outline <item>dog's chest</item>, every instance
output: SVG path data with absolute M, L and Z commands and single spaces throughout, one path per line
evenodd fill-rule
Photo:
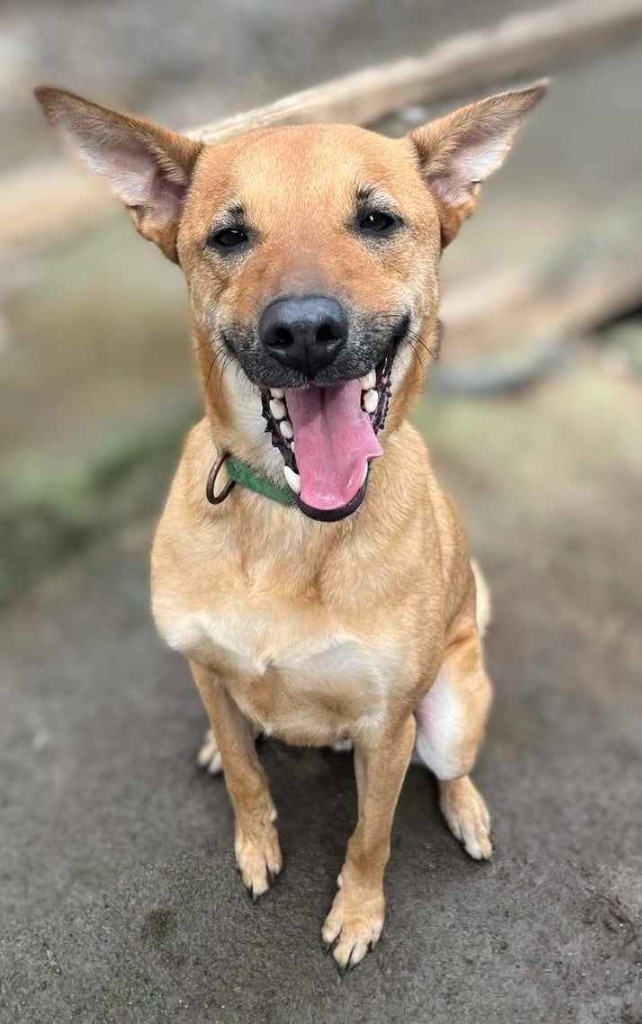
M 399 665 L 393 639 L 352 630 L 321 608 L 303 609 L 276 602 L 226 600 L 207 610 L 189 611 L 174 603 L 159 603 L 155 609 L 158 627 L 171 647 L 218 672 L 245 713 L 257 720 L 265 730 L 281 737 L 310 742 L 323 742 L 356 729 L 377 725 L 384 715 L 388 699 Z

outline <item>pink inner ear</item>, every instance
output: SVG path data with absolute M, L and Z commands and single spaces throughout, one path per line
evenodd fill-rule
M 504 133 L 498 136 L 490 136 L 486 141 L 463 147 L 452 154 L 450 167 L 447 172 L 429 178 L 431 185 L 444 202 L 450 205 L 457 205 L 466 201 L 470 196 L 472 187 L 484 181 L 502 165 L 509 148 L 509 141 Z
M 112 187 L 120 199 L 128 206 L 146 205 L 160 194 L 156 181 L 158 174 L 158 167 L 151 153 L 146 152 L 140 144 L 132 144 L 132 140 L 126 139 L 119 144 L 118 141 L 97 144 L 92 140 L 84 141 L 81 146 L 82 153 L 92 169 L 108 178 Z
M 496 95 L 469 105 L 413 131 L 410 137 L 417 147 L 425 177 L 429 185 L 445 204 L 452 207 L 467 206 L 476 195 L 475 187 L 482 183 L 501 166 L 526 115 L 544 95 L 546 83 L 540 82 L 528 88 Z
M 185 168 L 160 149 L 156 153 L 153 142 L 147 145 L 146 139 L 133 130 L 124 130 L 116 126 L 106 126 L 102 135 L 86 132 L 80 143 L 81 153 L 92 169 L 108 178 L 112 188 L 125 205 L 132 207 L 140 206 L 153 207 L 160 213 L 174 214 L 182 199 L 188 178 Z

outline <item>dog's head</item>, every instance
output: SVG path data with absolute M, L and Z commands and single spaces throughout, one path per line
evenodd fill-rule
M 263 129 L 210 146 L 141 120 L 115 113 L 59 89 L 41 88 L 36 95 L 50 119 L 64 129 L 91 166 L 107 176 L 140 231 L 183 269 L 187 280 L 207 405 L 217 442 L 293 488 L 303 511 L 317 519 L 339 519 L 356 510 L 365 492 L 370 461 L 382 454 L 381 439 L 401 421 L 422 386 L 428 362 L 438 343 L 438 269 L 441 252 L 476 206 L 481 183 L 501 165 L 523 118 L 545 92 L 542 83 L 482 100 L 395 140 L 346 124 Z

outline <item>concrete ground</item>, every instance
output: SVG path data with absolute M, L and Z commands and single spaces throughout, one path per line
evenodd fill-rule
M 640 1024 L 642 1020 L 642 629 L 642 550 L 639 513 L 642 497 L 640 392 L 634 384 L 609 378 L 584 359 L 566 375 L 527 395 L 484 403 L 428 401 L 419 413 L 442 473 L 465 510 L 475 548 L 493 587 L 496 619 L 488 641 L 488 662 L 498 690 L 490 733 L 476 776 L 494 814 L 496 855 L 488 867 L 469 861 L 439 819 L 433 781 L 421 767 L 411 767 L 400 801 L 387 883 L 388 915 L 383 941 L 365 963 L 342 980 L 322 950 L 319 935 L 356 808 L 350 756 L 263 743 L 262 752 L 278 807 L 287 869 L 273 892 L 252 907 L 234 870 L 231 814 L 223 782 L 198 773 L 193 759 L 206 722 L 184 663 L 160 646 L 148 615 L 147 554 L 151 525 L 143 519 L 100 537 L 10 605 L 0 623 L 0 754 L 2 843 L 0 1020 L 5 1024 L 231 1022 L 430 1022 L 434 1024 Z
M 184 663 L 162 648 L 148 613 L 147 563 L 153 516 L 170 477 L 177 430 L 195 403 L 181 278 L 141 245 L 119 212 L 99 230 L 39 253 L 3 259 L 0 289 L 0 607 L 0 757 L 0 1024 L 197 1024 L 391 1022 L 443 1024 L 642 1024 L 642 635 L 641 426 L 639 385 L 609 378 L 585 356 L 553 383 L 510 400 L 437 403 L 434 392 L 418 414 L 441 470 L 462 507 L 493 590 L 496 614 L 487 649 L 497 695 L 488 741 L 475 776 L 494 814 L 496 855 L 488 867 L 469 862 L 439 818 L 433 780 L 421 767 L 411 768 L 400 800 L 387 885 L 388 915 L 383 941 L 363 965 L 342 980 L 321 950 L 320 933 L 356 810 L 351 756 L 262 744 L 277 804 L 287 868 L 276 889 L 253 908 L 234 870 L 231 814 L 223 782 L 203 776 L 194 763 L 206 721 Z M 1 165 L 61 155 L 30 97 L 34 81 L 47 79 L 180 126 L 214 118 L 361 65 L 423 48 L 532 3 L 336 0 L 320 5 L 291 0 L 196 3 L 185 20 L 184 4 L 121 0 L 113 4 L 12 0 L 0 16 L 0 106 L 6 138 Z M 545 111 L 537 115 L 461 244 L 446 256 L 446 281 L 455 285 L 519 260 L 538 266 L 576 223 L 590 223 L 639 181 L 640 150 L 630 127 L 639 115 L 639 41 L 560 77 Z M 450 333 L 444 361 L 463 351 Z M 480 337 L 470 330 L 464 339 L 476 353 Z

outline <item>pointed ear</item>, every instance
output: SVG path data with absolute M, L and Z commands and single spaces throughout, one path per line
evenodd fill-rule
M 137 229 L 142 236 L 155 242 L 170 260 L 177 262 L 176 241 L 182 206 L 202 144 L 161 128 L 149 122 L 109 110 L 68 92 L 50 87 L 39 87 L 35 94 L 48 119 L 61 128 L 79 153 L 93 169 L 107 177 L 114 191 L 128 209 Z
M 502 165 L 526 114 L 540 101 L 547 89 L 547 81 L 543 80 L 530 87 L 493 96 L 462 108 L 440 119 L 414 130 L 409 136 L 416 149 L 425 181 L 439 202 L 442 222 L 442 240 L 444 247 L 454 238 L 462 223 L 474 210 L 477 204 L 481 184 Z

